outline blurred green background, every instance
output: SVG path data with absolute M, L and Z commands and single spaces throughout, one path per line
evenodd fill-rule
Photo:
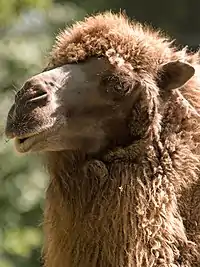
M 134 0 L 78 0 L 70 1 L 60 0 L 56 1 L 50 0 L 0 0 L 0 131 L 2 137 L 0 141 L 0 267 L 35 267 L 40 265 L 40 251 L 42 243 L 42 228 L 41 230 L 43 203 L 47 178 L 37 156 L 32 155 L 28 156 L 20 156 L 13 152 L 12 142 L 7 142 L 3 134 L 7 112 L 14 97 L 14 93 L 29 76 L 39 72 L 44 65 L 55 36 L 59 30 L 76 20 L 81 19 L 87 14 L 110 9 L 114 11 L 125 11 L 130 17 L 163 29 L 173 37 L 171 38 L 176 38 L 178 44 L 183 45 L 188 44 L 191 49 L 197 49 L 200 42 L 200 0 L 142 0 L 138 1 Z

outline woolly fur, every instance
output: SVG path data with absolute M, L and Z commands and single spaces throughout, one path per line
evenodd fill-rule
M 47 153 L 47 163 L 51 179 L 47 194 L 44 224 L 45 238 L 44 255 L 45 267 L 200 267 L 200 195 L 199 164 L 200 120 L 199 116 L 200 106 L 200 74 L 198 58 L 198 54 L 189 54 L 186 49 L 178 50 L 173 46 L 171 41 L 160 33 L 138 23 L 129 21 L 124 16 L 106 13 L 90 17 L 80 22 L 60 33 L 50 56 L 48 68 L 59 66 L 68 63 L 76 63 L 86 60 L 91 57 L 106 57 L 118 70 L 119 78 L 124 86 L 132 87 L 133 77 L 137 77 L 144 86 L 144 92 L 143 97 L 139 103 L 140 114 L 133 107 L 132 116 L 129 126 L 133 136 L 140 133 L 142 138 L 129 144 L 125 147 L 107 151 L 101 157 L 97 155 L 92 159 L 78 152 L 72 152 L 68 151 Z M 173 91 L 166 102 L 160 99 L 160 90 L 156 84 L 161 65 L 172 60 L 179 60 L 189 62 L 195 67 L 196 74 L 184 87 Z

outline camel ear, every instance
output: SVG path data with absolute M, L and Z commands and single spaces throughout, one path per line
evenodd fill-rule
M 179 61 L 172 61 L 162 65 L 161 70 L 161 75 L 160 79 L 159 84 L 160 87 L 166 90 L 172 90 L 181 87 L 194 75 L 195 71 L 194 67 L 188 63 Z

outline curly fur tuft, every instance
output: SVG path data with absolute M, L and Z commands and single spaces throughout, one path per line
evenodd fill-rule
M 90 17 L 59 34 L 57 40 L 50 57 L 48 68 L 70 63 L 83 61 L 94 56 L 102 56 L 107 57 L 111 64 L 117 66 L 119 79 L 125 86 L 132 87 L 132 76 L 135 72 L 144 86 L 143 98 L 137 104 L 140 108 L 139 114 L 137 107 L 133 108 L 129 125 L 130 130 L 133 136 L 144 136 L 124 147 L 113 149 L 91 159 L 81 153 L 68 151 L 47 153 L 47 163 L 51 178 L 47 193 L 44 226 L 46 240 L 44 249 L 45 267 L 161 267 L 200 267 L 200 191 L 199 170 L 200 120 L 199 114 L 200 106 L 200 74 L 198 54 L 189 54 L 186 49 L 177 50 L 169 39 L 158 32 L 135 22 L 130 22 L 124 16 L 107 13 Z M 161 65 L 173 60 L 179 60 L 188 62 L 196 68 L 196 75 L 182 88 L 171 93 L 167 102 L 163 104 L 156 81 Z

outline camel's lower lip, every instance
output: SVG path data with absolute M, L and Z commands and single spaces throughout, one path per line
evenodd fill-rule
M 32 147 L 38 142 L 38 139 L 41 135 L 38 133 L 34 133 L 36 134 L 31 134 L 30 136 L 24 137 L 16 137 L 15 140 L 15 146 L 16 150 L 20 153 L 25 153 L 31 151 Z

